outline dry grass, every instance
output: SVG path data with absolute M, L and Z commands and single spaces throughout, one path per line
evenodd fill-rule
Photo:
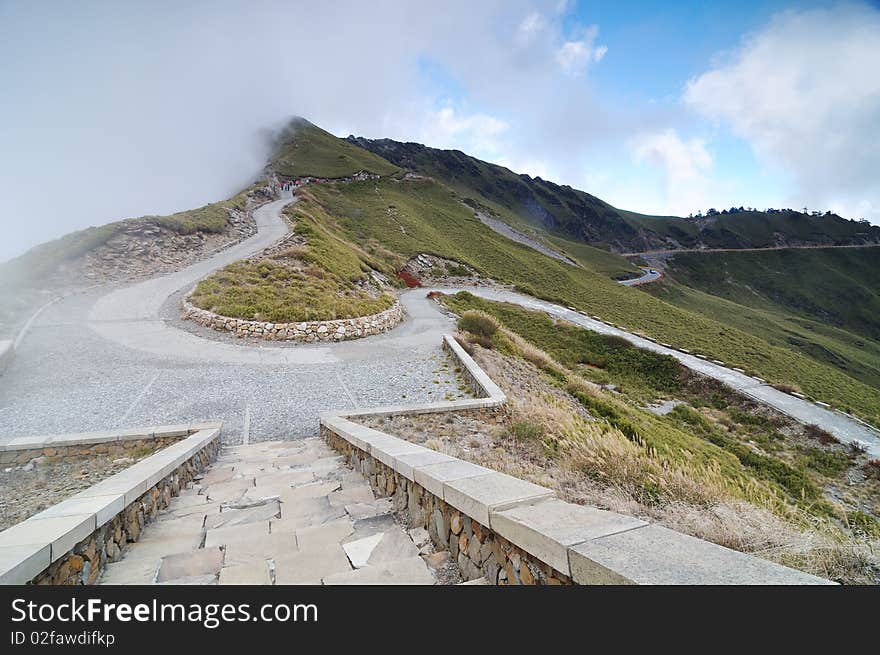
M 732 478 L 716 464 L 666 458 L 603 421 L 593 420 L 576 399 L 557 383 L 560 371 L 567 374 L 567 388 L 588 394 L 604 395 L 600 387 L 571 374 L 541 350 L 512 335 L 507 336 L 518 357 L 472 346 L 477 363 L 503 387 L 509 399 L 505 423 L 490 424 L 462 416 L 406 416 L 380 420 L 373 426 L 418 442 L 430 448 L 554 489 L 560 498 L 654 521 L 671 529 L 790 566 L 820 576 L 851 584 L 876 584 L 880 550 L 877 540 L 856 536 L 780 500 L 779 496 L 761 481 L 746 477 Z

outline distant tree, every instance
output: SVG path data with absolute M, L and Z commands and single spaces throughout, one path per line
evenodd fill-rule
M 718 211 L 714 208 L 709 208 L 707 211 L 706 215 L 709 216 L 713 216 L 718 214 Z

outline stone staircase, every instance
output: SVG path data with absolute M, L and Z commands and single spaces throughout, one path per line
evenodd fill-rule
M 437 574 L 426 562 L 432 547 L 423 530 L 407 532 L 393 517 L 390 499 L 376 499 L 369 485 L 318 438 L 227 447 L 199 481 L 181 493 L 154 522 L 146 526 L 139 540 L 130 544 L 122 560 L 108 565 L 99 584 L 437 584 Z

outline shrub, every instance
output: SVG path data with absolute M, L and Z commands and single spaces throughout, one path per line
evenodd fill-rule
M 804 429 L 806 436 L 817 439 L 821 443 L 825 445 L 837 444 L 841 442 L 834 435 L 814 424 L 807 424 Z
M 469 277 L 471 274 L 470 270 L 465 266 L 460 264 L 454 264 L 450 263 L 446 265 L 446 272 L 449 276 L 460 277 Z
M 497 332 L 500 326 L 497 320 L 492 316 L 484 312 L 477 310 L 469 310 L 464 312 L 458 322 L 458 328 L 479 337 L 490 338 Z
M 847 525 L 855 532 L 860 532 L 870 537 L 875 537 L 880 536 L 880 523 L 871 515 L 862 511 L 851 511 L 846 514 Z
M 537 440 L 542 438 L 544 434 L 544 429 L 542 425 L 528 420 L 523 420 L 514 422 L 508 427 L 508 431 L 511 436 L 520 440 Z

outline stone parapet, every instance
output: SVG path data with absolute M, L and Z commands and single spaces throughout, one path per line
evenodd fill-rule
M 397 298 L 389 309 L 371 315 L 345 319 L 282 323 L 255 321 L 226 317 L 195 306 L 186 296 L 181 302 L 182 318 L 215 330 L 229 332 L 238 337 L 252 337 L 275 341 L 297 341 L 309 343 L 322 342 L 333 342 L 354 339 L 383 333 L 395 327 L 403 320 L 405 313 L 402 305 Z
M 327 413 L 321 416 L 321 436 L 347 459 L 348 463 L 367 478 L 377 495 L 392 498 L 395 509 L 404 514 L 412 526 L 426 529 L 437 547 L 450 552 L 466 581 L 486 578 L 491 584 L 831 584 L 826 580 L 670 530 L 637 518 L 595 508 L 567 503 L 557 498 L 554 491 L 421 446 L 350 420 L 358 417 L 451 411 L 497 411 L 505 401 L 504 395 L 451 336 L 446 335 L 443 344 L 459 360 L 466 377 L 484 398 L 449 402 Z
M 114 457 L 122 457 L 144 448 L 164 447 L 205 429 L 219 428 L 221 424 L 217 422 L 171 425 L 110 431 L 79 433 L 16 438 L 0 445 L 0 464 L 5 465 L 25 464 L 33 458 L 44 457 L 49 461 L 63 461 L 98 455 L 108 455 Z
M 93 584 L 106 564 L 121 558 L 130 542 L 137 541 L 144 527 L 217 456 L 220 448 L 220 426 L 215 424 L 186 437 L 115 475 L 23 521 L 0 533 L 0 584 Z

